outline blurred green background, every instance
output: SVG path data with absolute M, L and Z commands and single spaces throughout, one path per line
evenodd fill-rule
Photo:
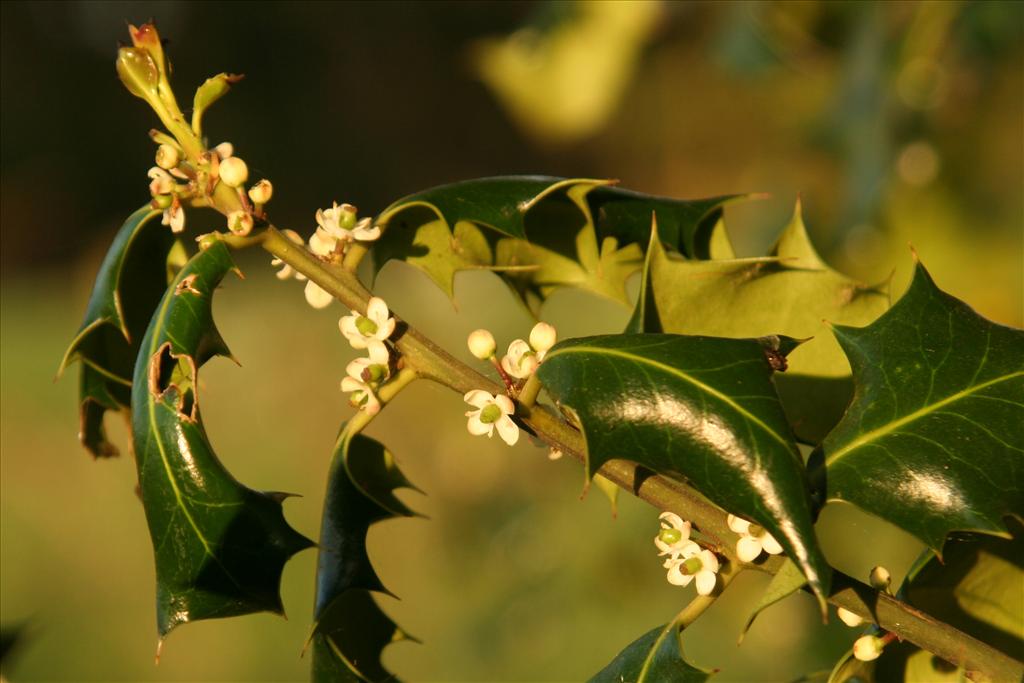
M 192 624 L 173 633 L 156 668 L 152 557 L 130 457 L 94 463 L 76 441 L 75 371 L 54 383 L 54 369 L 79 323 L 96 268 L 120 220 L 147 199 L 144 175 L 154 151 L 145 133 L 157 121 L 116 79 L 112 60 L 127 23 L 155 19 L 169 43 L 180 100 L 207 76 L 223 70 L 249 75 L 206 119 L 212 144 L 229 138 L 256 174 L 274 180 L 274 221 L 307 234 L 317 207 L 348 200 L 370 214 L 408 192 L 457 179 L 514 172 L 617 178 L 628 188 L 681 197 L 768 191 L 770 198 L 729 208 L 726 216 L 733 239 L 744 255 L 764 250 L 785 223 L 799 192 L 812 236 L 829 261 L 867 282 L 895 274 L 894 293 L 903 291 L 913 245 L 940 285 L 998 322 L 1022 325 L 1024 245 L 1024 6 L 1020 3 L 196 3 L 5 3 L 1 4 L 0 351 L 0 620 L 5 628 L 23 623 L 23 637 L 3 673 L 10 681 L 304 680 L 308 662 L 298 658 L 311 613 L 315 552 L 306 550 L 287 566 L 282 587 L 289 620 L 267 615 Z M 384 608 L 424 645 L 402 643 L 386 650 L 385 662 L 404 679 L 438 681 L 549 681 L 585 679 L 640 634 L 672 617 L 693 593 L 667 585 L 652 545 L 657 511 L 624 495 L 615 520 L 599 490 L 580 500 L 581 469 L 525 442 L 512 449 L 465 434 L 461 398 L 434 386 L 413 386 L 369 430 L 395 452 L 408 476 L 429 494 L 408 499 L 431 519 L 388 521 L 370 531 L 369 550 L 381 576 L 400 601 L 382 597 Z M 262 255 L 240 256 L 247 279 L 227 281 L 215 304 L 220 327 L 243 367 L 216 359 L 202 373 L 205 422 L 228 469 L 250 487 L 301 493 L 285 507 L 293 526 L 316 538 L 326 469 L 336 429 L 350 410 L 336 386 L 352 353 L 335 329 L 340 306 L 317 313 L 305 305 L 298 283 L 278 283 Z M 767 578 L 745 575 L 685 637 L 688 655 L 723 681 L 781 681 L 830 666 L 856 635 L 840 625 L 821 629 L 811 599 L 799 595 L 764 613 L 740 648 L 734 645 L 742 619 Z M 418 271 L 391 264 L 375 286 L 398 313 L 468 361 L 464 335 L 486 326 L 504 343 L 527 334 L 531 322 L 496 278 L 482 272 L 459 275 L 454 308 Z M 828 507 L 818 527 L 832 563 L 858 577 L 881 562 L 899 579 L 921 546 L 849 507 Z M 617 305 L 564 290 L 543 311 L 563 337 L 620 330 L 629 313 Z M 127 432 L 115 415 L 109 426 L 123 445 Z M 190 228 L 202 229 L 201 213 L 191 212 Z

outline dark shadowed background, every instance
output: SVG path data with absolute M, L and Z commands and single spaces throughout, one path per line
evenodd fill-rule
M 144 202 L 153 146 L 145 133 L 158 121 L 115 77 L 114 56 L 129 23 L 154 19 L 169 45 L 179 101 L 190 102 L 192 88 L 220 70 L 247 76 L 204 120 L 211 144 L 229 139 L 256 175 L 274 181 L 274 222 L 308 235 L 316 208 L 347 200 L 372 214 L 408 192 L 467 177 L 519 173 L 618 178 L 631 189 L 686 198 L 740 192 L 769 192 L 771 197 L 727 209 L 729 230 L 742 255 L 762 251 L 786 223 L 799 193 L 810 232 L 827 260 L 863 281 L 878 282 L 895 272 L 894 293 L 906 286 L 912 244 L 940 285 L 998 322 L 1020 326 L 1024 296 L 1024 3 L 577 3 L 565 2 L 423 3 L 7 2 L 0 5 L 2 352 L 2 486 L 0 622 L 23 633 L 4 674 L 10 680 L 302 680 L 308 662 L 299 659 L 312 603 L 313 551 L 302 553 L 286 569 L 283 588 L 289 621 L 267 615 L 190 625 L 173 634 L 155 668 L 151 552 L 129 458 L 95 464 L 76 443 L 75 374 L 53 383 L 54 371 L 81 318 L 95 269 L 121 220 Z M 403 678 L 418 680 L 580 680 L 596 671 L 630 640 L 672 617 L 691 594 L 667 585 L 652 546 L 657 511 L 623 496 L 615 521 L 597 490 L 580 503 L 581 469 L 526 443 L 510 449 L 465 434 L 461 399 L 436 388 L 415 386 L 370 429 L 393 449 L 410 478 L 429 494 L 409 500 L 432 519 L 384 522 L 370 533 L 370 552 L 385 582 L 402 600 L 382 599 L 385 609 L 424 643 L 392 646 L 384 660 Z M 341 308 L 311 311 L 295 282 L 277 283 L 264 257 L 240 256 L 247 277 L 218 293 L 217 318 L 243 368 L 217 360 L 204 370 L 204 415 L 217 451 L 240 480 L 253 487 L 302 493 L 285 507 L 292 524 L 314 538 L 333 433 L 350 410 L 336 386 L 352 353 L 335 330 Z M 722 668 L 721 681 L 789 680 L 806 670 L 827 668 L 855 636 L 839 624 L 820 630 L 812 601 L 800 595 L 766 612 L 738 651 L 734 638 L 763 577 L 745 577 L 686 636 L 687 653 L 701 666 Z M 375 286 L 397 312 L 462 356 L 467 331 L 485 325 L 504 343 L 528 333 L 531 322 L 496 279 L 482 272 L 459 275 L 455 308 L 420 273 L 392 264 Z M 819 527 L 830 560 L 856 577 L 882 562 L 899 578 L 920 548 L 908 537 L 848 508 L 827 508 Z M 629 311 L 582 294 L 562 291 L 543 311 L 564 336 L 620 330 Z M 216 225 L 190 211 L 190 228 Z

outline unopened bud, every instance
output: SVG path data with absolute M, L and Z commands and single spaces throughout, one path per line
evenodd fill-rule
M 869 578 L 871 584 L 875 589 L 884 591 L 887 590 L 891 582 L 891 576 L 889 571 L 883 566 L 876 566 L 871 570 Z
M 469 335 L 467 343 L 469 349 L 473 356 L 481 360 L 488 360 L 494 356 L 496 348 L 496 343 L 492 333 L 485 329 L 477 329 Z
M 180 155 L 178 149 L 171 145 L 167 144 L 161 144 L 156 151 L 155 162 L 161 169 L 169 170 L 177 167 L 180 161 Z
M 262 205 L 270 201 L 273 193 L 273 188 L 270 180 L 262 179 L 256 183 L 247 191 L 250 198 L 255 204 Z
M 840 620 L 849 627 L 854 628 L 862 624 L 864 620 L 860 616 L 840 606 L 837 610 L 837 614 Z
M 228 227 L 231 232 L 237 235 L 246 236 L 252 231 L 254 223 L 252 216 L 246 212 L 241 210 L 237 210 L 230 213 L 228 217 Z
M 238 187 L 243 185 L 248 179 L 248 169 L 246 164 L 241 158 L 232 156 L 222 160 L 219 166 L 219 171 L 220 179 L 226 184 L 231 187 Z
M 214 147 L 213 150 L 218 157 L 222 160 L 232 157 L 234 153 L 233 144 L 229 142 L 222 142 Z
M 879 637 L 872 635 L 864 635 L 856 640 L 853 647 L 853 653 L 855 658 L 861 661 L 872 661 L 878 658 L 884 649 L 884 641 Z
M 557 340 L 557 332 L 553 326 L 543 322 L 539 322 L 533 328 L 530 333 L 529 342 L 532 348 L 538 352 L 545 352 L 553 346 Z
M 160 72 L 165 71 L 165 58 L 162 45 L 161 40 L 154 24 L 148 23 L 137 28 L 133 25 L 129 25 L 129 31 L 134 47 L 144 50 L 150 55 Z
M 540 362 L 535 354 L 524 355 L 519 364 L 520 372 L 523 377 L 526 377 L 534 373 L 539 366 Z
M 150 55 L 146 50 L 134 47 L 124 47 L 119 49 L 116 66 L 119 77 L 129 91 L 134 95 L 143 99 L 150 100 L 157 97 L 157 88 L 159 80 L 159 72 L 157 66 Z

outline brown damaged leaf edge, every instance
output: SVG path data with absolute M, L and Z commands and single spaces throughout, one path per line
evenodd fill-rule
M 195 274 L 191 274 L 182 279 L 175 288 L 175 295 L 177 296 L 187 292 L 198 296 L 202 296 L 202 292 L 195 288 L 194 284 L 196 281 L 198 276 Z
M 177 404 L 175 408 L 181 418 L 191 423 L 196 423 L 198 402 L 197 370 L 194 359 L 188 354 L 173 354 L 171 342 L 167 341 L 150 358 L 148 369 L 148 384 L 149 392 L 158 400 L 162 401 L 169 391 L 173 389 L 177 397 Z M 174 367 L 180 359 L 185 359 L 189 366 L 191 387 L 184 392 L 177 384 L 169 382 L 169 373 L 173 371 Z M 192 394 L 189 410 L 185 412 L 186 397 L 190 390 Z

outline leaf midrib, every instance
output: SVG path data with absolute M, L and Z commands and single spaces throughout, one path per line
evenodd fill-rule
M 828 467 L 852 451 L 894 432 L 903 426 L 921 418 L 949 404 L 967 397 L 986 388 L 1024 375 L 1024 371 L 1019 371 L 1010 374 L 1001 376 L 966 389 L 956 392 L 937 402 L 923 407 L 898 419 L 864 434 L 849 443 L 825 458 L 825 463 Z
M 557 350 L 549 354 L 546 360 L 558 355 L 569 353 L 589 353 L 619 357 L 637 363 L 649 365 L 683 380 L 716 398 L 729 406 L 750 422 L 758 426 L 776 441 L 788 449 L 792 449 L 790 442 L 755 415 L 727 395 L 700 381 L 679 369 L 661 362 L 615 349 L 609 349 L 587 346 L 575 346 Z

